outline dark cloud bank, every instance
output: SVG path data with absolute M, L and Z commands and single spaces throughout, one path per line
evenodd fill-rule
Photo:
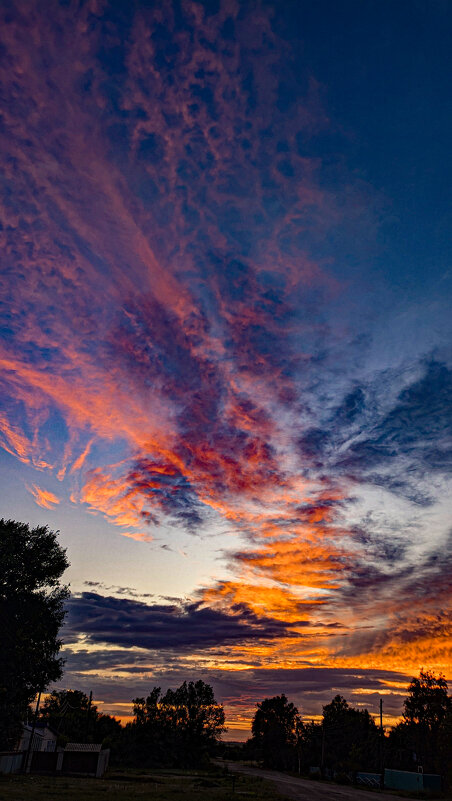
M 177 605 L 154 604 L 150 605 L 138 601 L 86 592 L 79 597 L 72 597 L 68 603 L 68 617 L 64 632 L 65 642 L 71 642 L 74 637 L 83 634 L 93 643 L 108 643 L 125 647 L 137 646 L 151 650 L 164 649 L 183 652 L 199 648 L 207 648 L 251 640 L 267 640 L 290 635 L 290 625 L 270 617 L 259 617 L 246 606 L 238 604 L 233 606 L 228 613 L 202 606 L 198 603 L 181 603 Z

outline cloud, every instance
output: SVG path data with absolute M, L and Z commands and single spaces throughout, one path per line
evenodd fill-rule
M 127 597 L 150 598 L 156 596 L 152 593 L 141 593 L 132 587 L 116 585 L 108 585 L 103 582 L 89 580 L 84 580 L 83 585 L 87 587 L 92 591 L 95 590 L 100 590 L 113 592 L 118 595 L 126 595 Z
M 109 643 L 126 647 L 136 646 L 153 650 L 165 649 L 179 652 L 222 645 L 228 643 L 272 639 L 284 635 L 289 636 L 290 625 L 271 617 L 258 616 L 245 606 L 235 605 L 228 614 L 196 603 L 182 603 L 178 605 L 160 604 L 151 605 L 132 600 L 99 595 L 95 593 L 82 593 L 80 597 L 72 597 L 68 603 L 68 617 L 64 632 L 64 639 L 69 642 L 81 633 L 92 643 Z
M 376 404 L 375 393 L 376 385 L 356 388 L 347 395 L 321 428 L 312 428 L 303 433 L 299 442 L 303 459 L 316 470 L 327 470 L 329 474 L 344 476 L 359 483 L 365 482 L 384 487 L 395 494 L 399 494 L 420 505 L 433 503 L 424 481 L 426 474 L 435 473 L 450 475 L 452 471 L 452 416 L 450 402 L 452 387 L 452 373 L 447 364 L 430 359 L 418 365 L 419 375 L 413 377 L 398 394 L 389 409 L 387 399 L 383 395 Z M 383 375 L 376 380 L 384 384 L 391 380 Z
M 14 186 L 18 206 L 5 201 L 2 212 L 8 244 L 10 279 L 7 344 L 0 356 L 9 415 L 3 423 L 4 445 L 20 457 L 59 468 L 59 475 L 85 473 L 76 497 L 120 526 L 140 528 L 146 520 L 152 526 L 169 513 L 181 524 L 195 530 L 205 518 L 204 506 L 217 508 L 228 493 L 258 493 L 282 480 L 276 453 L 279 435 L 275 412 L 296 399 L 293 378 L 299 359 L 294 337 L 305 329 L 298 307 L 309 307 L 311 293 L 335 291 L 334 283 L 298 239 L 310 219 L 315 227 L 340 221 L 335 194 L 319 187 L 316 161 L 299 154 L 299 132 L 308 138 L 328 123 L 313 82 L 307 83 L 302 101 L 292 108 L 289 123 L 278 74 L 290 82 L 285 58 L 266 15 L 220 6 L 215 14 L 189 3 L 178 18 L 170 2 L 159 9 L 131 9 L 118 17 L 106 7 L 93 19 L 88 8 L 80 9 L 75 28 L 61 5 L 48 15 L 32 2 L 26 23 L 14 12 L 3 21 L 7 60 L 21 80 L 14 84 L 9 69 L 0 75 L 8 110 L 3 141 L 8 165 L 6 182 Z M 121 477 L 108 461 L 100 464 L 98 443 L 121 439 L 131 464 Z M 61 428 L 48 458 L 49 431 Z M 233 41 L 224 34 L 231 24 L 236 31 Z M 156 476 L 156 466 L 165 464 L 167 473 Z M 58 413 L 65 422 L 47 424 Z
M 334 694 L 341 693 L 353 705 L 364 702 L 372 714 L 378 714 L 380 697 L 384 698 L 385 721 L 401 714 L 403 700 L 411 677 L 410 673 L 375 669 L 303 667 L 297 669 L 236 667 L 235 671 L 212 668 L 186 656 L 182 665 L 168 657 L 163 665 L 149 658 L 148 654 L 136 651 L 132 653 L 121 650 L 73 650 L 66 648 L 66 680 L 82 688 L 93 688 L 95 694 L 113 714 L 118 714 L 117 702 L 121 704 L 121 714 L 132 714 L 131 698 L 147 695 L 153 686 L 174 687 L 192 676 L 199 676 L 214 687 L 216 698 L 225 705 L 228 725 L 231 731 L 241 730 L 249 737 L 249 726 L 257 705 L 264 698 L 285 692 L 306 719 L 322 714 L 322 706 L 330 702 Z
M 29 491 L 33 496 L 37 504 L 43 508 L 48 509 L 53 509 L 56 505 L 60 503 L 60 499 L 56 495 L 51 492 L 47 490 L 42 489 L 36 485 L 33 484 L 31 487 L 27 487 Z

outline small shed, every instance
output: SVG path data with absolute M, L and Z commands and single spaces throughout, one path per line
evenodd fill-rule
M 71 774 L 80 774 L 98 777 L 103 776 L 108 766 L 110 749 L 102 749 L 102 744 L 80 743 L 68 743 L 64 749 L 62 763 L 62 773 Z

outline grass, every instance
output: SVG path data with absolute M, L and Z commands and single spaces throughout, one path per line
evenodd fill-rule
M 272 784 L 251 776 L 236 775 L 234 786 L 232 774 L 226 775 L 222 773 L 170 771 L 110 771 L 103 779 L 57 776 L 18 775 L 0 776 L 0 801 L 180 801 L 246 801 L 277 801 L 284 798 L 277 794 Z

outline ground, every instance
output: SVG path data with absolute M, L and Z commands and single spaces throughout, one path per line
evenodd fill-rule
M 282 773 L 249 767 L 236 763 L 228 763 L 228 772 L 222 766 L 217 773 L 180 771 L 110 771 L 104 779 L 44 776 L 0 776 L 0 801 L 180 801 L 243 801 L 335 801 L 400 801 L 400 795 L 371 791 L 295 777 Z
M 230 801 L 235 798 L 247 801 L 283 801 L 283 797 L 276 792 L 273 784 L 254 776 L 236 776 L 222 772 L 214 773 L 193 772 L 131 771 L 111 771 L 102 779 L 46 776 L 21 776 L 17 775 L 0 777 L 0 801 L 180 801 Z
M 244 765 L 240 763 L 228 762 L 228 770 L 244 776 L 260 778 L 272 782 L 278 792 L 287 798 L 297 801 L 400 801 L 401 796 L 406 798 L 410 794 L 406 793 L 393 794 L 389 792 L 372 791 L 328 782 L 323 782 L 295 777 L 276 771 L 257 768 Z M 443 797 L 443 801 L 452 801 L 448 795 L 448 800 Z

